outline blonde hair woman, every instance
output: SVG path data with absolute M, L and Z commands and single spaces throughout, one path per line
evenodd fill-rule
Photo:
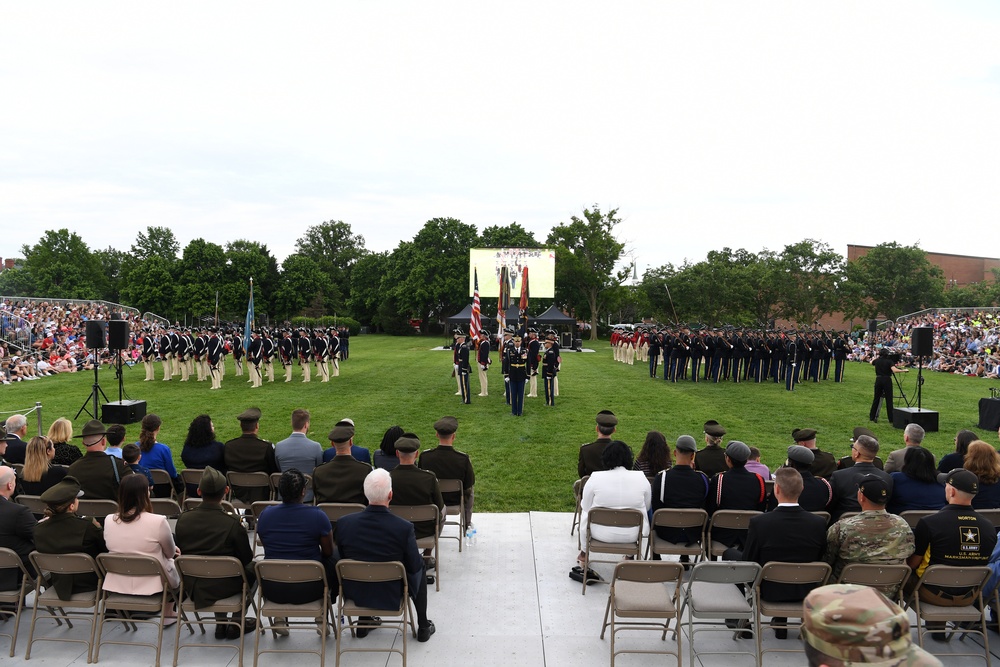
M 51 462 L 55 465 L 69 466 L 78 459 L 82 458 L 82 453 L 76 445 L 71 442 L 73 435 L 72 422 L 65 418 L 59 418 L 54 421 L 50 427 L 47 436 L 55 448 L 55 455 Z
M 53 444 L 49 438 L 44 436 L 35 436 L 29 440 L 26 448 L 25 463 L 19 478 L 20 493 L 38 496 L 62 480 L 67 475 L 67 469 L 60 466 L 52 466 L 52 460 L 55 453 Z

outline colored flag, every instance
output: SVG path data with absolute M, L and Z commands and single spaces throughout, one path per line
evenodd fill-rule
M 255 316 L 254 311 L 253 284 L 252 278 L 250 278 L 250 295 L 246 317 L 245 321 L 243 343 L 245 351 L 247 350 L 251 339 L 251 334 L 254 324 L 254 320 Z
M 510 304 L 510 284 L 508 275 L 508 267 L 504 266 L 501 269 L 499 289 L 497 321 L 499 326 L 498 333 L 498 339 L 501 339 L 506 325 L 506 311 Z
M 529 296 L 528 291 L 528 268 L 526 265 L 523 270 L 520 301 L 519 306 L 519 318 L 518 327 L 524 336 L 527 329 L 527 318 L 528 300 Z
M 478 284 L 478 275 L 477 270 L 474 266 L 474 292 L 472 308 L 472 312 L 469 330 L 471 340 L 478 341 L 482 329 L 481 318 L 481 307 Z

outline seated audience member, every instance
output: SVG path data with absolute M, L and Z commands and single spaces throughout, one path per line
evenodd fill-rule
M 877 438 L 871 430 L 864 427 L 855 427 L 850 441 L 853 443 L 862 435 L 868 436 L 877 442 Z M 837 471 L 854 466 L 853 454 L 849 453 L 837 461 Z M 872 464 L 879 470 L 883 470 L 884 464 L 881 458 L 877 456 L 872 460 Z
M 305 476 L 299 471 L 293 468 L 282 473 L 279 482 L 279 490 L 282 500 L 281 504 L 267 507 L 260 516 L 257 527 L 257 534 L 263 543 L 266 559 L 313 560 L 323 564 L 331 591 L 336 591 L 336 574 L 330 521 L 320 508 L 302 503 L 305 493 Z M 314 601 L 322 595 L 312 583 L 279 586 L 264 585 L 263 595 L 273 602 L 281 604 L 302 604 Z
M 151 471 L 140 463 L 141 457 L 141 451 L 138 445 L 131 443 L 123 448 L 122 452 L 123 454 L 122 459 L 134 473 L 144 475 L 147 479 L 151 487 L 154 487 L 154 480 Z
M 972 502 L 973 509 L 993 509 L 1000 508 L 1000 454 L 989 444 L 980 440 L 975 440 L 969 445 L 964 464 L 964 468 L 976 474 L 979 480 L 979 490 Z
M 671 467 L 670 452 L 664 435 L 657 431 L 649 431 L 634 464 L 634 469 L 641 472 L 649 478 Z
M 367 504 L 367 499 L 364 494 L 364 481 L 372 470 L 371 466 L 355 459 L 351 453 L 351 444 L 354 432 L 354 426 L 342 421 L 335 426 L 328 436 L 337 455 L 325 463 L 315 468 L 313 475 L 313 489 L 317 503 L 354 503 Z
M 104 452 L 108 455 L 122 459 L 122 444 L 126 436 L 126 430 L 125 426 L 118 424 L 112 424 L 108 426 L 106 435 L 107 441 L 107 446 Z
M 651 506 L 651 489 L 648 481 L 643 473 L 632 470 L 633 464 L 632 452 L 626 443 L 616 440 L 608 444 L 602 453 L 602 462 L 603 470 L 594 471 L 584 489 L 581 501 L 581 526 L 585 531 L 592 508 L 625 509 L 636 509 L 642 513 L 643 523 L 641 528 L 619 528 L 600 525 L 594 526 L 590 535 L 595 539 L 607 542 L 627 543 L 636 539 L 638 529 L 644 534 L 648 534 L 648 512 Z M 585 552 L 581 552 L 577 559 L 582 564 L 586 557 Z
M 396 456 L 395 443 L 404 433 L 403 429 L 397 425 L 389 428 L 385 433 L 382 439 L 379 449 L 374 453 L 373 462 L 373 467 L 383 469 L 391 472 L 398 464 L 398 457 Z
M 418 641 L 425 643 L 436 630 L 434 623 L 427 618 L 427 579 L 424 563 L 417 546 L 413 524 L 391 514 L 388 509 L 393 496 L 391 476 L 385 470 L 376 469 L 369 474 L 364 483 L 364 490 L 369 506 L 362 512 L 349 515 L 337 520 L 336 539 L 341 558 L 371 562 L 399 561 L 406 569 L 408 594 L 413 600 L 418 622 Z M 398 608 L 402 591 L 398 585 L 390 583 L 370 583 L 344 582 L 344 596 L 360 605 L 372 608 Z M 358 620 L 369 627 L 360 628 L 356 633 L 362 639 L 381 621 L 376 617 L 367 617 Z
M 437 476 L 438 480 L 451 479 L 461 480 L 463 484 L 463 494 L 455 493 L 441 494 L 446 506 L 458 506 L 464 499 L 465 519 L 467 525 L 471 526 L 474 501 L 475 474 L 469 455 L 455 449 L 454 444 L 459 421 L 453 416 L 447 416 L 435 421 L 434 427 L 438 441 L 436 448 L 422 452 L 418 460 L 418 466 L 422 469 L 431 471 Z
M 676 440 L 674 453 L 676 462 L 672 467 L 658 474 L 652 484 L 652 513 L 661 508 L 696 509 L 704 509 L 709 488 L 709 481 L 706 474 L 693 468 L 697 447 L 695 439 L 689 435 L 681 435 Z M 694 544 L 701 540 L 701 530 L 661 527 L 655 529 L 658 537 L 673 543 Z M 656 554 L 653 559 L 658 559 Z
M 66 476 L 67 468 L 60 466 L 53 466 L 51 462 L 55 454 L 55 450 L 51 441 L 46 436 L 35 436 L 28 441 L 24 466 L 19 476 L 19 493 L 30 495 L 40 496 L 43 492 L 56 484 Z
M 774 493 L 779 503 L 774 511 L 755 516 L 750 520 L 745 546 L 742 550 L 731 548 L 722 556 L 726 560 L 745 560 L 764 565 L 772 561 L 795 562 L 804 563 L 822 560 L 826 547 L 826 521 L 821 517 L 806 511 L 798 505 L 797 501 L 802 489 L 801 474 L 793 468 L 781 468 L 775 472 Z M 762 599 L 769 602 L 792 602 L 803 599 L 811 588 L 806 585 L 763 582 L 760 593 Z M 787 629 L 775 628 L 776 638 L 783 639 L 787 638 Z M 773 623 L 780 625 L 786 622 L 787 618 L 775 618 Z
M 810 512 L 827 510 L 832 502 L 833 496 L 832 487 L 828 481 L 821 477 L 815 477 L 810 470 L 814 464 L 814 451 L 799 444 L 788 447 L 785 467 L 790 467 L 800 472 L 803 483 L 803 488 L 797 503 L 805 510 Z M 777 506 L 777 498 L 772 496 L 768 504 L 770 510 Z
M 185 512 L 177 519 L 176 530 L 177 546 L 187 555 L 236 557 L 243 565 L 247 581 L 253 586 L 255 579 L 253 564 L 253 550 L 250 546 L 247 532 L 237 516 L 229 513 L 222 507 L 221 503 L 228 489 L 225 476 L 211 466 L 206 466 L 196 493 L 201 496 L 203 502 L 190 511 Z M 194 602 L 197 609 L 213 605 L 217 601 L 241 593 L 242 581 L 238 579 L 197 579 L 185 580 L 185 590 Z M 239 637 L 239 628 L 234 625 L 227 626 L 222 624 L 227 618 L 226 613 L 215 613 L 217 623 L 215 633 L 216 639 L 235 639 Z M 256 629 L 256 619 L 245 617 L 245 608 L 243 614 L 234 614 L 231 621 L 244 624 L 244 632 L 250 633 Z M 253 598 L 248 594 L 247 603 Z
M 371 452 L 366 448 L 356 444 L 352 438 L 351 449 L 351 455 L 357 460 L 363 463 L 370 465 L 372 464 Z M 349 418 L 344 418 L 336 424 L 346 424 L 352 427 L 356 427 L 353 420 Z M 330 450 L 324 453 L 324 461 L 328 461 L 327 454 L 331 458 L 336 454 L 330 454 Z
M 760 461 L 761 455 L 760 450 L 756 447 L 750 446 L 750 456 L 745 466 L 747 470 L 758 474 L 767 481 L 771 480 L 772 476 L 768 467 Z
M 603 470 L 602 465 L 602 453 L 611 441 L 611 436 L 615 433 L 618 420 L 614 413 L 609 410 L 602 410 L 595 418 L 596 423 L 595 430 L 597 437 L 595 441 L 581 445 L 578 456 L 578 474 L 581 479 L 595 471 Z
M 892 480 L 890 475 L 875 467 L 873 461 L 879 450 L 879 443 L 875 438 L 861 434 L 852 445 L 851 454 L 854 465 L 835 472 L 830 479 L 834 494 L 834 499 L 831 512 L 833 520 L 839 519 L 841 515 L 847 512 L 858 512 L 861 508 L 857 501 L 857 484 L 864 475 L 872 474 L 885 480 L 889 487 L 890 498 L 892 493 Z
M 899 471 L 902 467 L 906 450 L 913 447 L 922 447 L 922 442 L 925 436 L 925 430 L 919 425 L 915 423 L 909 423 L 904 430 L 904 446 L 903 448 L 892 451 L 886 460 L 884 470 L 889 473 Z
M 127 476 L 134 473 L 122 459 L 108 455 L 104 452 L 106 444 L 106 431 L 104 426 L 99 420 L 90 420 L 84 426 L 80 436 L 87 451 L 85 455 L 69 467 L 68 474 L 76 478 L 88 499 L 106 499 L 117 500 L 120 482 Z
M 21 559 L 31 576 L 35 574 L 28 559 L 29 554 L 34 550 L 33 535 L 36 524 L 36 520 L 28 508 L 13 501 L 16 485 L 16 475 L 12 467 L 0 466 L 0 547 L 12 549 Z M 0 590 L 7 591 L 17 589 L 21 580 L 21 572 L 16 569 L 0 569 Z
M 213 422 L 210 416 L 205 413 L 194 418 L 189 426 L 187 435 L 182 449 L 181 458 L 186 468 L 193 469 L 204 469 L 210 466 L 222 474 L 226 475 L 225 454 L 225 445 L 217 440 Z M 187 496 L 196 497 L 198 485 L 192 484 L 187 487 Z
M 118 497 L 119 509 L 117 513 L 108 515 L 105 520 L 105 541 L 109 552 L 113 554 L 143 555 L 150 556 L 159 561 L 165 572 L 169 586 L 174 590 L 180 585 L 180 579 L 174 560 L 181 552 L 176 546 L 166 517 L 153 513 L 150 498 L 150 487 L 143 475 L 131 475 L 122 479 Z M 133 595 L 152 595 L 163 591 L 160 578 L 153 576 L 138 576 L 108 573 L 102 586 L 108 591 Z M 164 625 L 172 625 L 176 620 L 176 611 L 165 616 Z
M 766 486 L 763 478 L 759 475 L 746 470 L 745 465 L 751 451 L 745 443 L 738 441 L 730 441 L 725 450 L 725 460 L 730 469 L 711 478 L 706 509 L 710 515 L 719 510 L 741 510 L 764 511 L 766 507 Z M 747 534 L 746 530 L 720 528 L 713 531 L 713 539 L 729 547 L 742 547 Z
M 825 559 L 833 568 L 831 578 L 835 580 L 839 578 L 845 566 L 855 563 L 885 565 L 904 564 L 913 553 L 914 543 L 912 531 L 905 519 L 897 515 L 888 513 L 885 508 L 889 498 L 888 486 L 883 479 L 869 474 L 858 481 L 858 502 L 862 509 L 860 514 L 837 521 L 827 530 L 827 545 Z M 896 590 L 882 590 L 886 595 L 895 596 Z
M 52 464 L 56 465 L 69 466 L 83 455 L 78 447 L 71 442 L 73 435 L 72 422 L 65 418 L 58 418 L 51 424 L 46 436 L 52 441 L 55 452 Z
M 910 510 L 940 510 L 945 504 L 944 488 L 937 480 L 938 475 L 934 467 L 933 455 L 927 450 L 921 447 L 909 447 L 904 454 L 902 470 L 890 474 L 893 484 L 887 510 L 895 515 Z
M 955 451 L 945 455 L 940 460 L 938 464 L 938 472 L 944 473 L 949 472 L 954 469 L 963 467 L 964 459 L 970 444 L 980 438 L 972 431 L 968 430 L 960 430 L 955 437 Z
M 706 446 L 697 452 L 695 459 L 695 469 L 705 473 L 709 480 L 718 473 L 727 471 L 724 450 L 721 446 L 722 438 L 726 433 L 726 429 L 713 419 L 704 423 L 705 442 Z
M 35 548 L 41 553 L 52 554 L 85 553 L 95 558 L 100 554 L 107 551 L 101 526 L 96 519 L 79 517 L 76 513 L 83 493 L 77 480 L 70 475 L 41 494 L 41 500 L 46 504 L 45 517 L 35 526 L 34 537 Z M 77 574 L 61 574 L 53 572 L 49 576 L 56 593 L 61 600 L 70 600 L 73 595 L 96 590 L 98 577 L 93 573 Z
M 273 444 L 259 437 L 259 422 L 262 412 L 257 408 L 249 408 L 236 417 L 240 421 L 242 436 L 225 442 L 225 466 L 229 472 L 264 472 L 269 475 L 278 471 Z M 233 492 L 234 497 L 248 505 L 255 501 L 268 500 L 271 493 L 266 488 L 256 489 L 237 488 Z M 257 371 L 251 370 L 251 374 Z
M 275 458 L 280 472 L 295 468 L 305 475 L 313 476 L 315 466 L 322 465 L 323 459 L 322 447 L 318 442 L 311 440 L 307 436 L 311 423 L 310 413 L 303 409 L 297 409 L 292 412 L 291 419 L 292 432 L 289 437 L 275 444 Z M 312 504 L 313 496 L 313 490 L 307 487 L 304 502 Z
M 848 584 L 832 584 L 815 589 L 809 593 L 804 602 L 802 638 L 809 667 L 831 667 L 837 665 L 873 664 L 918 667 L 941 667 L 942 662 L 912 642 L 908 613 L 873 588 Z
M 183 491 L 183 484 L 174 465 L 172 452 L 168 446 L 156 441 L 163 421 L 156 415 L 151 413 L 142 418 L 141 425 L 141 430 L 138 443 L 141 451 L 141 464 L 148 469 L 162 469 L 169 475 L 173 489 L 179 492 Z M 159 497 L 171 497 L 171 488 L 164 484 L 154 488 L 154 496 Z
M 816 429 L 794 429 L 792 432 L 792 438 L 797 445 L 805 447 L 813 452 L 814 458 L 811 471 L 815 477 L 829 479 L 837 468 L 837 462 L 831 453 L 823 451 L 816 445 L 817 433 Z
M 24 464 L 25 458 L 27 443 L 23 440 L 27 435 L 27 420 L 24 415 L 19 414 L 15 414 L 7 418 L 5 426 L 6 432 L 6 444 L 7 448 L 3 458 L 8 463 Z
M 419 437 L 412 433 L 405 433 L 395 444 L 399 465 L 389 473 L 392 477 L 394 497 L 397 505 L 425 505 L 432 504 L 438 507 L 440 514 L 438 525 L 439 531 L 445 516 L 445 506 L 437 478 L 433 473 L 416 467 L 416 463 L 420 447 Z M 421 521 L 414 524 L 417 539 L 433 536 L 435 531 L 434 521 Z M 430 556 L 430 550 L 425 550 L 425 557 Z

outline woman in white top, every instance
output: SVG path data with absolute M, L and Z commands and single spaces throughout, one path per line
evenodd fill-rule
M 643 472 L 633 470 L 633 457 L 631 449 L 623 441 L 612 441 L 605 449 L 602 455 L 602 460 L 605 470 L 592 473 L 584 488 L 581 503 L 581 526 L 586 530 L 589 512 L 592 508 L 629 509 L 639 510 L 643 517 L 642 535 L 648 535 L 648 511 L 651 505 L 651 491 L 650 484 Z M 593 527 L 592 536 L 600 541 L 628 543 L 635 540 L 637 536 L 637 528 L 619 528 L 598 525 Z M 583 561 L 585 555 L 582 551 L 578 560 Z
M 163 565 L 170 588 L 176 589 L 181 582 L 173 560 L 180 555 L 180 550 L 176 547 L 166 517 L 152 513 L 148 481 L 144 475 L 135 474 L 122 477 L 119 489 L 119 511 L 106 517 L 104 533 L 105 541 L 110 553 L 153 556 Z M 104 581 L 104 588 L 113 592 L 137 595 L 151 595 L 163 591 L 160 579 L 154 576 L 132 576 L 109 573 Z M 168 615 L 167 625 L 171 624 L 174 616 Z

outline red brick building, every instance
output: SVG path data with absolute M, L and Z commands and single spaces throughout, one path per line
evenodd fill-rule
M 926 254 L 929 262 L 941 268 L 948 287 L 960 287 L 973 283 L 981 282 L 993 279 L 992 269 L 1000 269 L 1000 258 L 991 258 L 928 252 Z M 848 245 L 847 261 L 853 261 L 867 253 L 874 246 Z

